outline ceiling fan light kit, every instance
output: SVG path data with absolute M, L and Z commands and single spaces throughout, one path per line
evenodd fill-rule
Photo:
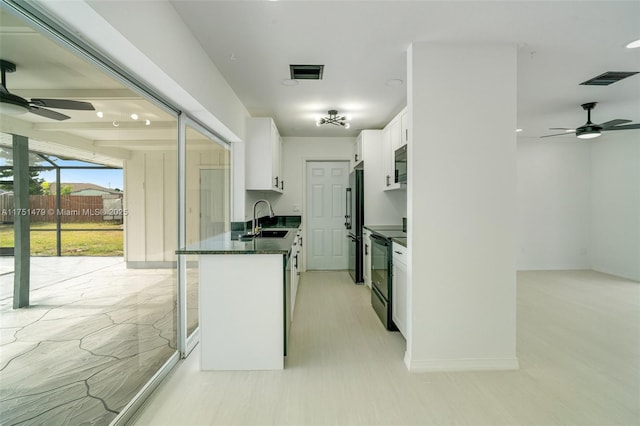
M 551 128 L 551 130 L 565 130 L 561 133 L 541 136 L 543 138 L 564 135 L 570 133 L 574 133 L 580 139 L 593 139 L 599 137 L 603 131 L 626 130 L 640 129 L 640 124 L 626 124 L 631 122 L 631 120 L 623 119 L 615 119 L 599 124 L 595 124 L 591 122 L 591 110 L 595 108 L 597 102 L 589 102 L 581 105 L 581 106 L 587 113 L 587 122 L 583 125 L 574 129 L 564 128 Z
M 28 112 L 47 118 L 62 121 L 70 118 L 69 116 L 47 108 L 74 110 L 96 110 L 90 102 L 74 101 L 76 100 L 34 98 L 30 100 L 25 99 L 9 92 L 6 82 L 6 73 L 12 73 L 16 71 L 16 65 L 9 61 L 0 59 L 1 84 L 0 89 L 0 112 L 6 114 L 16 115 Z
M 344 127 L 346 129 L 350 128 L 350 124 L 347 121 L 350 119 L 346 116 L 342 116 L 338 115 L 338 110 L 328 110 L 328 116 L 319 118 L 316 122 L 316 125 L 319 127 L 326 124 Z

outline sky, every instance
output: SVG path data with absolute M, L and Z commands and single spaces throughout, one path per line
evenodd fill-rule
M 107 169 L 103 170 L 87 169 L 63 169 L 61 172 L 61 183 L 92 183 L 107 188 L 113 189 L 117 188 L 123 191 L 123 171 L 120 169 Z M 39 176 L 41 178 L 51 183 L 56 181 L 56 175 L 54 170 L 49 171 L 42 171 Z

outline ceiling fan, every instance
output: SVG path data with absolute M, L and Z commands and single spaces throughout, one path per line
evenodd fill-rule
M 575 133 L 576 136 L 581 139 L 591 139 L 600 136 L 602 131 L 640 129 L 640 124 L 624 124 L 629 123 L 633 120 L 620 119 L 616 119 L 600 124 L 595 124 L 591 122 L 591 110 L 596 106 L 597 102 L 589 102 L 581 105 L 583 109 L 587 111 L 587 122 L 583 125 L 574 129 L 572 128 L 550 128 L 550 130 L 564 130 L 564 133 L 553 134 L 541 136 L 541 138 L 565 135 L 569 133 Z
M 46 108 L 66 109 L 71 110 L 95 110 L 94 106 L 89 102 L 85 102 L 72 100 L 33 98 L 30 101 L 21 97 L 10 93 L 6 85 L 6 73 L 11 73 L 16 71 L 16 65 L 10 61 L 0 60 L 1 79 L 0 96 L 0 112 L 16 115 L 29 112 L 44 117 L 60 121 L 71 118 L 64 114 Z

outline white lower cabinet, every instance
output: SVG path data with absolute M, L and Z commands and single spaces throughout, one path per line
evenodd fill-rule
M 392 318 L 394 322 L 403 336 L 407 337 L 408 311 L 407 271 L 407 248 L 397 243 L 393 243 L 392 248 L 393 252 L 392 263 L 392 272 L 393 276 L 392 283 Z
M 365 228 L 363 231 L 363 250 L 364 254 L 363 269 L 364 283 L 371 289 L 371 242 L 370 238 L 371 232 Z

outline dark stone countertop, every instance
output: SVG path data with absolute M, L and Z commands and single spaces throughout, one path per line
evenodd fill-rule
M 398 225 L 364 225 L 364 228 L 376 234 L 393 242 L 395 242 L 404 246 L 407 247 L 407 243 L 406 240 L 407 236 L 406 232 L 402 232 L 402 226 Z
M 392 241 L 405 247 L 406 249 L 407 245 L 407 238 L 405 237 L 392 237 L 391 239 Z
M 272 230 L 277 229 L 285 229 L 290 232 L 284 238 L 264 238 L 260 237 L 247 241 L 238 240 L 238 236 L 244 233 L 236 231 L 228 232 L 208 239 L 189 246 L 183 249 L 176 250 L 176 254 L 261 254 L 280 254 L 287 255 L 290 251 L 297 232 L 297 228 L 268 228 Z

